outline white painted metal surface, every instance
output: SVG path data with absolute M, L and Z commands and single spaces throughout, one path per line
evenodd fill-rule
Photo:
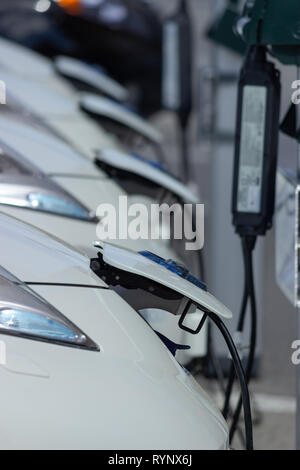
M 100 92 L 113 98 L 120 101 L 125 101 L 128 97 L 128 91 L 120 84 L 106 74 L 96 69 L 96 68 L 77 59 L 65 56 L 59 56 L 55 58 L 54 62 L 56 70 L 62 75 L 68 78 L 77 80 L 94 88 Z
M 51 87 L 42 82 L 30 80 L 18 75 L 2 66 L 0 61 L 0 77 L 6 84 L 7 104 L 14 107 L 20 114 L 32 114 L 38 118 L 87 157 L 94 160 L 95 156 L 95 150 L 105 147 L 120 148 L 117 139 L 105 132 L 93 119 L 88 117 L 78 106 L 78 93 L 72 92 L 65 84 L 63 90 L 56 87 Z
M 100 151 L 101 161 L 113 167 L 131 172 L 134 174 L 141 176 L 157 184 L 176 195 L 186 203 L 191 203 L 195 204 L 199 202 L 199 198 L 182 182 L 167 172 L 132 155 L 113 149 L 105 149 Z
M 81 93 L 80 103 L 83 108 L 90 112 L 103 117 L 108 118 L 121 124 L 136 132 L 149 140 L 159 144 L 162 142 L 163 138 L 161 132 L 135 113 L 129 110 L 122 105 L 118 104 L 107 98 L 98 96 L 90 93 Z
M 140 275 L 163 285 L 179 293 L 188 298 L 197 304 L 218 315 L 225 318 L 232 318 L 232 313 L 221 303 L 213 296 L 206 291 L 189 282 L 171 271 L 138 253 L 123 249 L 111 244 L 99 242 L 99 247 L 101 247 L 103 255 L 103 260 L 108 264 L 124 271 Z

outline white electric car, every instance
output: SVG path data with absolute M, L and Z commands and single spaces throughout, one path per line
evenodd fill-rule
M 0 372 L 1 392 L 0 449 L 228 449 L 228 429 L 220 413 L 206 394 L 194 380 L 176 361 L 165 342 L 157 335 L 144 319 L 113 291 L 90 268 L 90 260 L 73 249 L 31 226 L 0 213 Z M 230 317 L 230 312 L 207 292 L 141 255 L 123 251 L 118 254 L 115 247 L 103 247 L 103 257 L 114 269 L 118 262 L 122 269 L 134 270 L 143 277 L 143 269 L 149 275 L 149 262 L 161 286 L 218 315 Z
M 108 171 L 102 171 L 61 140 L 39 128 L 35 128 L 18 116 L 7 111 L 0 111 L 0 204 L 3 205 L 2 210 L 55 235 L 89 254 L 91 253 L 92 243 L 96 237 L 96 230 L 99 220 L 95 217 L 99 204 L 111 203 L 117 210 L 120 196 L 128 196 L 128 205 L 138 202 L 148 206 L 156 200 L 142 193 L 130 195 L 114 182 Z M 175 179 L 148 164 L 130 155 L 124 155 L 124 162 L 128 167 L 128 171 L 135 177 L 143 173 L 145 167 L 148 171 L 148 182 L 153 186 L 155 181 L 160 190 L 182 199 L 192 197 L 182 184 Z M 178 258 L 172 248 L 170 240 L 141 240 L 133 240 L 128 238 L 115 240 L 122 245 L 137 251 L 147 249 L 168 258 Z M 112 158 L 108 150 L 103 156 L 110 168 L 120 169 L 119 158 Z M 32 195 L 39 193 L 39 200 Z M 160 233 L 165 227 L 158 227 Z
M 107 147 L 123 149 L 123 147 L 119 140 L 109 134 L 91 118 L 88 114 L 103 120 L 117 124 L 121 127 L 125 127 L 127 131 L 139 136 L 157 147 L 161 142 L 163 137 L 159 130 L 155 128 L 146 121 L 131 111 L 105 97 L 88 93 L 81 94 L 64 79 L 55 73 L 55 69 L 51 61 L 21 46 L 0 38 L 0 79 L 6 84 L 7 102 L 13 104 L 19 112 L 30 113 L 44 121 L 47 125 L 81 151 L 89 158 L 94 159 L 95 150 Z

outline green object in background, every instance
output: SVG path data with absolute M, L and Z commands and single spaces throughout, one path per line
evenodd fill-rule
M 300 65 L 300 4 L 299 0 L 247 0 L 246 3 L 243 16 L 239 19 L 237 29 L 245 41 L 249 44 L 261 44 L 270 46 L 272 54 L 285 65 Z
M 247 0 L 246 2 L 244 19 L 248 20 L 243 27 L 243 36 L 247 43 L 252 44 L 279 45 L 284 46 L 300 45 L 300 7 L 299 0 Z
M 272 53 L 282 64 L 287 65 L 295 65 L 299 67 L 300 65 L 300 45 L 298 46 L 290 46 L 292 47 L 284 46 L 272 46 L 271 49 Z
M 226 8 L 222 14 L 218 17 L 210 27 L 207 32 L 207 37 L 218 44 L 223 46 L 239 54 L 244 55 L 246 51 L 247 47 L 246 43 L 243 41 L 235 31 L 235 27 L 238 19 L 240 17 L 239 0 L 228 0 L 228 4 Z
M 237 21 L 237 29 L 239 33 L 248 45 L 263 45 L 268 46 L 270 53 L 285 65 L 293 65 L 300 66 L 300 0 L 246 0 L 243 16 Z M 280 127 L 281 131 L 300 142 L 300 130 L 297 125 L 296 107 L 293 103 L 290 107 Z

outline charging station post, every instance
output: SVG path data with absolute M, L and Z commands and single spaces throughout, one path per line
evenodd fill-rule
M 180 129 L 181 167 L 180 173 L 182 178 L 185 183 L 189 182 L 191 177 L 190 160 L 188 140 L 188 130 L 190 117 L 192 109 L 192 66 L 193 60 L 192 53 L 191 20 L 188 9 L 187 0 L 179 0 L 177 11 L 171 16 L 164 20 L 163 29 L 163 58 L 162 91 L 162 104 L 164 108 L 175 113 L 177 117 Z
M 237 28 L 240 34 L 250 46 L 264 46 L 284 65 L 292 65 L 297 67 L 298 79 L 300 78 L 300 17 L 299 0 L 290 0 L 283 5 L 282 0 L 246 0 L 243 15 L 238 22 Z M 298 105 L 294 114 L 295 108 L 292 109 L 289 118 L 281 128 L 289 135 L 297 139 L 298 146 L 297 159 L 297 183 L 299 186 L 300 180 L 300 150 L 299 139 L 300 117 L 300 110 Z M 296 391 L 297 399 L 297 430 L 296 443 L 298 449 L 300 449 L 300 368 L 297 366 L 297 387 Z M 300 338 L 300 315 L 299 302 L 297 300 L 292 303 L 296 306 L 298 315 L 298 338 Z M 298 295 L 299 288 L 297 280 L 297 276 L 295 276 L 292 288 Z M 299 247 L 298 240 L 294 240 L 297 244 L 290 249 L 294 250 L 290 255 L 295 262 L 292 267 L 296 262 L 295 246 Z M 299 206 L 299 201 L 296 197 L 293 202 Z M 286 130 L 287 125 L 289 121 L 290 130 Z M 298 212 L 298 207 L 295 207 L 295 212 Z M 293 272 L 288 273 L 293 276 Z

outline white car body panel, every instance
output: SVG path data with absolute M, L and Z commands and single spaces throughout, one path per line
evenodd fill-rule
M 79 60 L 64 56 L 57 57 L 54 62 L 41 55 L 18 44 L 0 37 L 0 47 L 1 65 L 7 68 L 17 74 L 25 78 L 40 82 L 52 88 L 63 91 L 67 94 L 72 94 L 72 86 L 65 80 L 56 74 L 58 72 L 71 78 L 76 78 L 92 86 L 102 92 L 109 94 L 115 99 L 124 100 L 128 98 L 128 92 L 124 87 L 108 76 L 87 65 Z
M 140 134 L 147 139 L 158 144 L 162 143 L 163 137 L 159 130 L 157 129 L 135 113 L 126 108 L 122 105 L 118 104 L 107 98 L 98 96 L 91 93 L 81 93 L 80 99 L 80 103 L 82 107 L 93 114 L 105 117 L 117 122 Z
M 21 116 L 19 117 L 15 114 L 0 114 L 0 137 L 4 139 L 7 143 L 10 146 L 30 160 L 32 164 L 40 168 L 43 173 L 48 174 L 70 175 L 84 177 L 91 177 L 108 179 L 106 175 L 92 163 L 70 145 L 62 140 L 57 138 L 40 128 L 36 129 L 27 123 Z
M 0 211 L 4 214 L 6 214 L 38 228 L 59 239 L 68 243 L 87 256 L 92 257 L 97 253 L 93 246 L 93 242 L 96 238 L 96 223 L 88 222 L 48 213 L 6 205 L 0 204 Z M 126 243 L 122 246 L 126 247 Z
M 119 196 L 125 196 L 126 192 L 119 189 L 112 180 L 108 179 L 84 178 L 73 176 L 54 176 L 50 177 L 57 183 L 71 194 L 73 195 L 77 194 L 77 198 L 83 202 L 91 211 L 95 212 L 100 203 L 109 203 L 113 205 L 117 211 Z
M 190 203 L 194 204 L 199 203 L 199 198 L 182 182 L 168 173 L 132 155 L 112 149 L 104 149 L 99 152 L 102 161 L 116 168 L 128 171 L 152 181 L 156 184 L 175 194 L 186 203 Z
M 52 62 L 41 55 L 7 39 L 1 38 L 0 41 L 0 48 L 1 64 L 5 66 L 15 73 L 21 75 L 25 78 L 36 78 L 41 81 L 48 81 L 54 75 L 53 70 Z
M 206 291 L 179 276 L 171 271 L 140 254 L 132 251 L 126 250 L 112 244 L 100 242 L 99 245 L 103 254 L 103 258 L 104 262 L 123 271 L 141 275 L 171 289 L 188 298 L 219 316 L 227 319 L 232 318 L 232 312 L 213 296 Z
M 41 232 L 34 227 L 12 218 L 0 211 L 2 249 L 1 250 L 1 265 L 7 270 L 24 282 L 54 282 L 96 285 L 101 285 L 97 277 L 90 271 L 88 258 L 72 247 L 53 237 L 50 237 L 47 233 Z M 43 269 L 43 263 L 47 262 L 47 269 Z M 56 256 L 52 256 L 54 252 L 58 252 Z
M 94 120 L 78 109 L 77 96 L 72 97 L 37 82 L 31 80 L 27 80 L 22 77 L 18 76 L 4 68 L 0 68 L 0 79 L 6 83 L 7 103 L 26 115 L 26 111 L 38 117 L 54 130 L 59 135 L 87 157 L 94 160 L 95 156 L 95 150 L 107 147 L 120 148 L 117 139 L 105 132 Z
M 94 161 L 96 155 L 96 151 L 100 148 L 116 148 L 120 150 L 122 149 L 121 145 L 113 135 L 107 133 L 96 124 L 94 120 L 90 118 L 79 110 L 76 115 L 68 116 L 64 117 L 48 116 L 47 121 L 48 124 L 55 129 L 72 145 L 78 150 L 89 158 Z
M 67 243 L 74 247 L 89 257 L 95 257 L 97 253 L 94 243 L 97 240 L 96 223 L 86 222 L 79 220 L 57 215 L 5 205 L 0 205 L 0 211 L 4 214 L 14 217 L 22 221 L 38 228 L 58 239 Z M 117 240 L 115 243 L 124 248 L 140 251 L 147 249 L 154 251 L 159 252 L 161 256 L 168 258 L 172 257 L 177 259 L 177 257 L 168 245 L 158 244 L 154 242 L 142 240 Z
M 62 75 L 68 78 L 77 80 L 91 86 L 100 92 L 112 97 L 113 98 L 120 101 L 126 101 L 129 97 L 129 93 L 123 86 L 106 74 L 87 64 L 77 59 L 66 56 L 57 56 L 54 61 L 56 70 Z
M 109 117 L 131 128 L 145 137 L 157 143 L 161 143 L 162 137 L 161 133 L 145 120 L 134 113 L 127 110 L 108 99 L 91 93 L 86 94 L 78 92 L 62 78 L 56 74 L 52 63 L 43 58 L 40 65 L 38 55 L 20 46 L 5 40 L 0 40 L 0 70 L 1 78 L 7 85 L 7 92 L 18 101 L 20 105 L 45 118 L 49 114 L 52 118 L 52 125 L 60 128 L 60 132 L 64 131 L 55 120 L 61 117 L 64 121 L 68 117 L 76 122 L 82 120 L 81 135 L 88 127 L 83 125 L 84 121 L 92 123 L 95 129 L 99 129 L 99 133 L 103 141 L 101 145 L 94 146 L 94 148 L 101 148 L 101 146 L 113 145 L 113 141 L 94 121 L 79 110 L 81 103 L 95 113 Z M 113 146 L 119 147 L 116 140 Z M 25 65 L 27 58 L 30 66 Z M 79 122 L 77 125 L 79 131 Z M 92 133 L 89 138 L 93 137 Z
M 1 398 L 5 405 L 2 410 L 0 425 L 0 449 L 222 449 L 227 448 L 228 430 L 221 414 L 198 384 L 182 369 L 146 322 L 115 293 L 109 290 L 89 269 L 89 260 L 80 254 L 37 230 L 0 214 L 0 265 L 23 281 L 30 281 L 29 286 L 92 338 L 100 348 L 99 353 L 1 334 L 0 339 L 6 350 L 5 360 L 0 366 Z M 31 285 L 32 282 L 52 283 L 56 285 Z M 79 283 L 81 287 L 72 285 Z

